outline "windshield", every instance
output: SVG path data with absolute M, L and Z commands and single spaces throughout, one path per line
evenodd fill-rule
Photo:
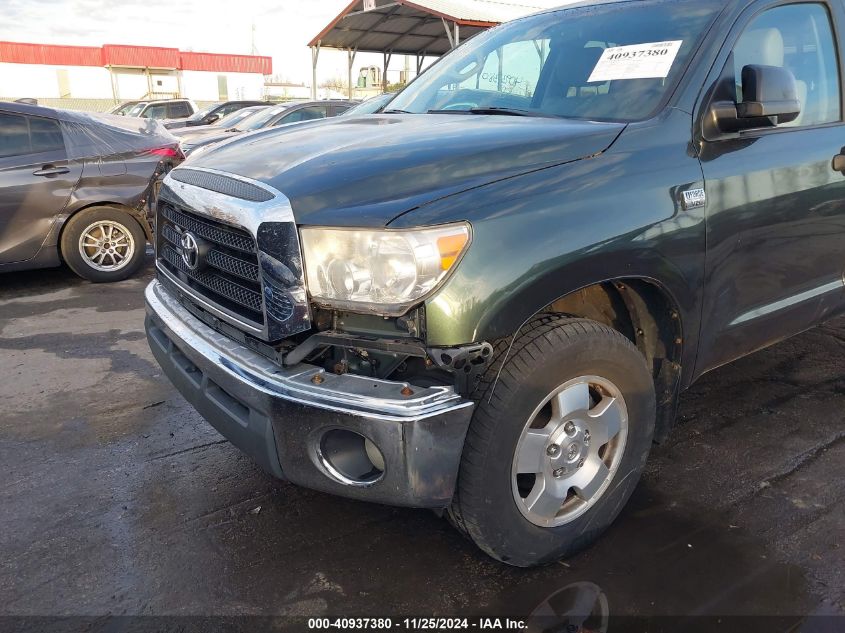
M 110 112 L 113 114 L 122 115 L 126 115 L 130 111 L 137 105 L 137 102 L 127 102 L 115 108 Z
M 206 116 L 213 110 L 217 108 L 220 104 L 215 104 L 204 109 L 197 112 L 188 118 L 189 121 L 200 121 Z
M 219 121 L 215 123 L 213 127 L 220 127 L 226 129 L 233 127 L 246 118 L 265 108 L 267 106 L 255 106 L 241 109 L 231 113 Z
M 131 108 L 126 114 L 126 116 L 131 116 L 135 117 L 139 116 L 142 111 L 143 111 L 147 104 L 146 102 L 141 102 Z
M 385 93 L 371 98 L 346 110 L 341 116 L 356 116 L 372 114 L 377 112 L 393 99 L 396 93 Z
M 250 131 L 263 128 L 269 121 L 282 112 L 290 107 L 288 103 L 261 110 L 244 119 L 236 125 L 235 129 L 239 131 Z
M 646 0 L 569 8 L 518 20 L 480 34 L 442 59 L 397 96 L 385 110 L 415 113 L 438 112 L 493 114 L 518 114 L 616 121 L 629 121 L 645 118 L 653 113 L 677 83 L 692 52 L 718 12 L 720 5 L 706 1 L 686 2 L 658 0 Z

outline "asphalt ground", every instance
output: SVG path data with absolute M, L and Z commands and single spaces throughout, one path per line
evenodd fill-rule
M 490 560 L 431 511 L 393 508 L 336 498 L 271 479 L 211 428 L 176 392 L 154 362 L 143 334 L 143 288 L 153 276 L 151 260 L 136 278 L 112 285 L 91 285 L 63 269 L 0 275 L 0 617 L 0 629 L 23 624 L 33 629 L 52 623 L 31 616 L 120 616 L 282 616 L 302 628 L 305 616 L 502 615 L 559 624 L 574 613 L 593 612 L 594 631 L 632 615 L 659 631 L 661 622 L 685 622 L 684 630 L 710 616 L 761 616 L 763 630 L 845 630 L 845 618 L 812 617 L 845 613 L 845 320 L 834 321 L 706 375 L 682 397 L 679 423 L 668 441 L 654 450 L 642 482 L 621 517 L 594 547 L 570 560 L 534 570 L 513 569 Z M 536 630 L 574 630 L 537 625 Z M 71 630 L 83 621 L 69 618 Z

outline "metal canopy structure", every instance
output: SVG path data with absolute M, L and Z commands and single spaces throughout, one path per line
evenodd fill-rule
M 312 95 L 316 100 L 317 88 L 317 65 L 321 48 L 346 49 L 348 56 L 348 85 L 350 99 L 352 94 L 352 69 L 357 52 L 383 53 L 383 82 L 387 85 L 387 70 L 393 54 L 416 56 L 416 73 L 420 72 L 425 57 L 443 55 L 473 35 L 509 20 L 566 3 L 566 0 L 354 0 L 311 41 L 313 74 Z

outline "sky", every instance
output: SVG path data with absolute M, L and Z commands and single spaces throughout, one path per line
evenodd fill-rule
M 0 24 L 0 40 L 73 45 L 127 44 L 178 48 L 185 51 L 248 54 L 252 52 L 253 26 L 256 54 L 272 56 L 274 74 L 295 83 L 311 84 L 311 51 L 306 45 L 348 4 L 349 0 L 183 0 L 177 2 L 156 0 L 0 0 L 3 6 Z M 320 54 L 318 82 L 347 77 L 347 57 L 345 52 L 323 49 Z M 354 78 L 360 66 L 382 64 L 382 55 L 359 53 L 355 61 Z M 404 60 L 393 58 L 388 79 L 395 82 Z

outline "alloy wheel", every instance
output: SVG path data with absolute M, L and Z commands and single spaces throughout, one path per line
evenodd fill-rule
M 79 240 L 79 252 L 86 264 L 95 270 L 107 272 L 117 271 L 128 265 L 134 254 L 136 246 L 135 241 L 129 229 L 117 222 L 108 220 L 93 222 L 81 234 Z
M 514 499 L 520 511 L 530 522 L 543 527 L 554 527 L 573 521 L 596 503 L 606 491 L 615 474 L 623 455 L 628 433 L 628 417 L 626 405 L 619 389 L 609 380 L 596 376 L 582 376 L 568 381 L 551 392 L 534 411 L 525 424 L 514 454 L 512 466 L 512 483 Z

